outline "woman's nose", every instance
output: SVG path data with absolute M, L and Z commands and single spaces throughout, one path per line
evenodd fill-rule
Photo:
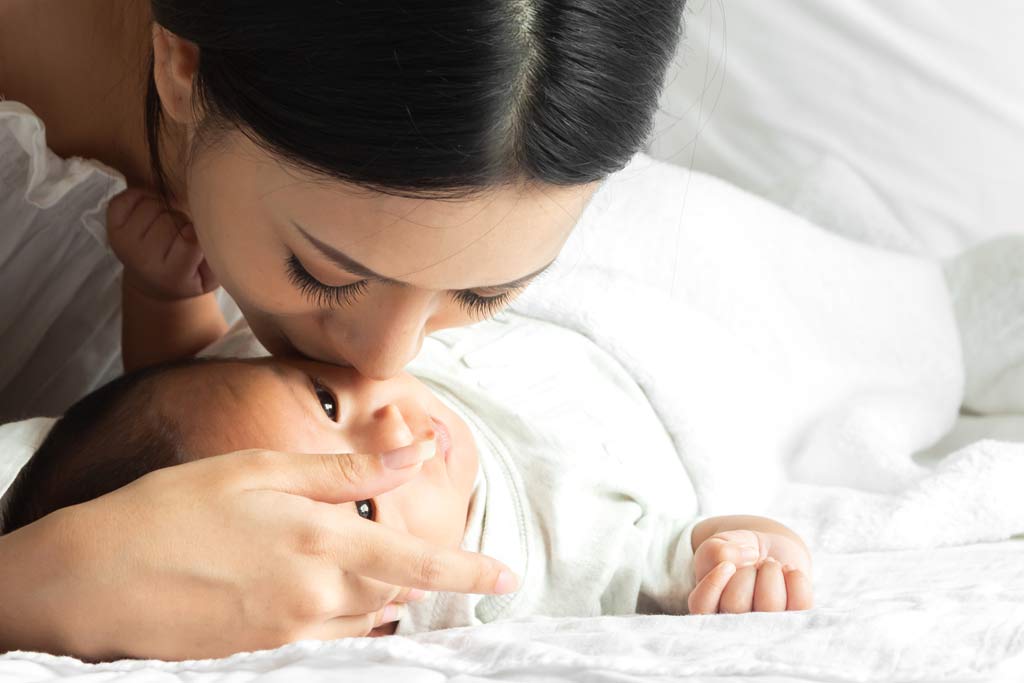
M 427 326 L 434 311 L 433 292 L 400 290 L 381 295 L 370 309 L 370 313 L 359 320 L 359 331 L 349 361 L 364 377 L 377 380 L 389 379 L 397 375 L 418 353 L 425 335 Z
M 372 415 L 372 427 L 375 450 L 379 452 L 385 452 L 408 445 L 416 441 L 433 438 L 432 427 L 421 428 L 411 424 L 396 405 L 388 404 L 376 410 Z

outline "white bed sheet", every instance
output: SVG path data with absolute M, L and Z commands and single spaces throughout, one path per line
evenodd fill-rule
M 816 560 L 817 608 L 803 613 L 727 615 L 692 617 L 647 616 L 580 619 L 534 619 L 423 634 L 407 638 L 355 639 L 327 643 L 301 642 L 277 650 L 206 661 L 177 663 L 126 661 L 96 665 L 41 654 L 13 653 L 0 657 L 0 683 L 40 683 L 44 681 L 186 681 L 194 683 L 300 680 L 305 681 L 370 681 L 411 683 L 445 681 L 599 681 L 610 683 L 645 680 L 719 681 L 754 676 L 760 681 L 1024 681 L 1024 540 L 935 550 L 819 556 Z

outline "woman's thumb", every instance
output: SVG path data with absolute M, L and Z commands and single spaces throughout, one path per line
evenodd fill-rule
M 248 474 L 245 478 L 247 487 L 254 489 L 269 489 L 301 496 L 322 502 L 337 503 L 356 501 L 374 497 L 402 485 L 417 475 L 423 462 L 434 457 L 436 447 L 434 441 L 420 441 L 384 454 L 297 454 L 266 451 L 253 451 L 235 454 L 249 460 Z

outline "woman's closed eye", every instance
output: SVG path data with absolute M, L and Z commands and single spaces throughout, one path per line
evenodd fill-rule
M 312 384 L 316 397 L 320 404 L 322 409 L 328 418 L 336 422 L 339 415 L 337 399 L 333 392 L 329 389 L 319 380 L 312 378 Z
M 354 304 L 364 293 L 372 280 L 362 279 L 346 285 L 329 285 L 320 281 L 305 268 L 295 255 L 291 255 L 286 263 L 289 280 L 297 287 L 304 297 L 321 308 L 336 308 Z M 451 297 L 468 314 L 475 317 L 486 318 L 496 313 L 504 307 L 526 287 L 522 285 L 492 294 L 484 295 L 468 290 L 458 290 L 450 293 Z
M 334 286 L 323 283 L 310 274 L 294 254 L 287 261 L 286 266 L 289 280 L 299 289 L 303 296 L 319 307 L 324 308 L 340 307 L 352 304 L 363 293 L 370 282 L 365 279 L 346 285 Z

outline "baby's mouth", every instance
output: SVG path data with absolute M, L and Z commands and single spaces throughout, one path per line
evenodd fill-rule
M 434 417 L 430 417 L 435 431 L 435 441 L 438 453 L 444 457 L 446 463 L 450 455 L 452 442 L 450 433 L 446 425 L 440 420 Z

